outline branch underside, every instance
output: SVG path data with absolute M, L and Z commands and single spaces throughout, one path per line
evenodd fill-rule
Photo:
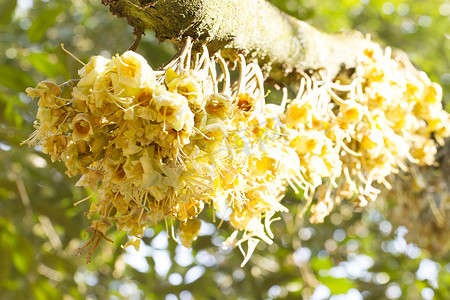
M 130 25 L 134 27 L 139 31 L 153 30 L 160 41 L 168 40 L 178 47 L 184 37 L 191 36 L 197 44 L 206 44 L 211 53 L 221 50 L 222 55 L 232 60 L 236 58 L 238 53 L 243 53 L 250 59 L 257 59 L 261 65 L 270 66 L 272 79 L 279 80 L 283 74 L 279 71 L 294 70 L 309 70 L 326 69 L 333 78 L 343 69 L 355 68 L 359 54 L 368 47 L 374 47 L 374 43 L 365 38 L 358 32 L 331 35 L 323 33 L 304 22 L 298 20 L 282 12 L 265 0 L 102 0 L 103 4 L 108 5 L 112 13 L 119 17 L 125 17 Z

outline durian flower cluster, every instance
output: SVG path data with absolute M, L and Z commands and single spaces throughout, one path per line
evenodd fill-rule
M 125 246 L 132 245 L 137 249 L 147 227 L 163 220 L 171 226 L 171 236 L 189 248 L 201 229 L 200 213 L 208 206 L 217 212 L 229 213 L 229 222 L 235 230 L 223 245 L 239 246 L 245 257 L 243 264 L 247 262 L 259 240 L 272 243 L 273 235 L 269 228 L 275 213 L 288 210 L 280 203 L 288 185 L 307 199 L 302 214 L 311 206 L 312 222 L 321 222 L 341 199 L 351 199 L 362 205 L 375 199 L 380 190 L 372 185 L 378 182 L 389 187 L 387 176 L 407 169 L 407 163 L 432 164 L 436 146 L 434 139 L 440 144 L 449 134 L 449 116 L 442 108 L 440 87 L 408 64 L 406 59 L 392 59 L 390 53 L 375 49 L 367 49 L 349 83 L 330 80 L 324 72 L 303 76 L 297 98 L 288 101 L 286 92 L 280 105 L 266 104 L 262 71 L 256 63 L 247 64 L 242 54 L 238 60 L 239 75 L 233 83 L 226 63 L 219 53 L 211 57 L 206 49 L 192 57 L 192 46 L 189 39 L 184 48 L 164 68 L 154 71 L 140 54 L 130 51 L 108 59 L 101 56 L 92 57 L 79 71 L 80 79 L 59 85 L 46 81 L 26 90 L 29 96 L 39 98 L 36 130 L 25 143 L 42 146 L 42 152 L 49 154 L 53 161 L 61 160 L 66 164 L 68 176 L 82 175 L 77 184 L 90 188 L 96 197 L 87 215 L 91 220 L 92 237 L 79 251 L 90 259 L 99 242 L 113 224 L 133 237 Z M 174 220 L 178 223 L 178 235 L 174 231 Z M 248 251 L 243 250 L 243 242 L 248 242 Z
M 76 185 L 89 187 L 97 195 L 87 215 L 92 221 L 90 229 L 93 233 L 91 239 L 79 250 L 79 254 L 87 253 L 89 260 L 102 237 L 106 238 L 106 232 L 113 224 L 133 237 L 125 246 L 133 245 L 137 248 L 146 228 L 162 220 L 172 225 L 172 236 L 176 239 L 172 221 L 178 220 L 178 239 L 188 248 L 197 237 L 201 226 L 198 216 L 208 204 L 216 211 L 231 210 L 230 223 L 236 230 L 232 237 L 243 231 L 238 246 L 244 241 L 262 239 L 271 244 L 270 220 L 276 211 L 287 210 L 279 203 L 285 191 L 285 182 L 297 174 L 298 156 L 288 145 L 283 125 L 278 117 L 282 110 L 278 105 L 265 105 L 262 72 L 256 63 L 247 64 L 242 55 L 239 62 L 239 79 L 232 84 L 227 65 L 221 57 L 210 58 L 206 46 L 191 64 L 191 46 L 189 41 L 181 53 L 161 70 L 154 71 L 142 56 L 132 51 L 108 59 L 101 56 L 95 56 L 81 68 L 79 81 L 69 82 L 59 86 L 51 82 L 40 82 L 36 88 L 27 88 L 28 96 L 39 97 L 36 130 L 26 142 L 30 145 L 42 145 L 42 151 L 50 155 L 53 161 L 61 160 L 66 164 L 68 176 L 82 175 Z M 217 65 L 221 66 L 220 79 L 216 69 Z M 228 243 L 237 244 L 233 238 Z
M 290 146 L 294 148 L 300 157 L 302 175 L 308 182 L 306 196 L 310 203 L 314 200 L 310 192 L 317 190 L 316 197 L 317 202 L 311 207 L 311 222 L 322 222 L 335 205 L 343 199 L 351 199 L 359 206 L 364 206 L 369 202 L 375 200 L 380 191 L 374 184 L 382 184 L 390 189 L 389 175 L 408 170 L 408 164 L 430 165 L 434 163 L 434 156 L 437 151 L 437 143 L 443 145 L 445 137 L 450 135 L 450 116 L 442 107 L 442 91 L 439 85 L 430 81 L 426 74 L 415 69 L 406 57 L 399 55 L 393 59 L 389 48 L 384 52 L 378 48 L 365 50 L 349 84 L 330 80 L 324 72 L 304 77 L 297 97 L 289 104 L 282 120 L 289 129 Z

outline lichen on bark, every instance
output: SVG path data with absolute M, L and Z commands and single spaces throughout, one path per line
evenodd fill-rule
M 354 68 L 358 57 L 364 49 L 376 45 L 357 32 L 351 32 L 331 35 L 319 31 L 311 26 L 284 13 L 265 0 L 152 0 L 148 1 L 130 0 L 103 0 L 104 4 L 109 6 L 110 10 L 114 15 L 126 18 L 129 24 L 140 31 L 151 30 L 155 31 L 157 38 L 162 41 L 168 40 L 178 46 L 184 37 L 191 36 L 197 44 L 206 44 L 211 53 L 221 49 L 223 55 L 231 59 L 238 53 L 242 53 L 251 59 L 257 59 L 261 65 L 269 66 L 272 71 L 270 75 L 275 80 L 279 79 L 282 70 L 309 70 L 326 69 L 333 78 L 340 70 Z

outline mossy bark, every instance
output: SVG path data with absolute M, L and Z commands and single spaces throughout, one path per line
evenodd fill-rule
M 103 0 L 104 5 L 109 5 L 111 12 L 119 17 L 125 17 L 130 25 L 135 27 L 137 31 L 154 30 L 159 40 L 169 40 L 176 45 L 186 36 L 191 36 L 198 44 L 206 44 L 210 51 L 222 50 L 222 54 L 231 58 L 237 53 L 243 53 L 250 58 L 256 58 L 262 64 L 271 66 L 272 70 L 271 77 L 280 77 L 280 71 L 299 69 L 304 70 L 315 70 L 325 68 L 333 77 L 344 68 L 349 69 L 356 66 L 357 58 L 364 49 L 374 44 L 356 32 L 332 35 L 322 33 L 309 25 L 286 14 L 264 0 Z

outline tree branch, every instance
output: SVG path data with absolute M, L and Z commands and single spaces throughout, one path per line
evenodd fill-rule
M 365 48 L 376 45 L 357 32 L 331 35 L 323 33 L 307 24 L 288 15 L 264 0 L 103 0 L 103 4 L 108 5 L 112 13 L 119 17 L 125 17 L 130 25 L 140 30 L 154 30 L 159 41 L 169 40 L 177 46 L 184 37 L 189 36 L 200 44 L 206 44 L 211 52 L 221 50 L 223 55 L 231 59 L 235 58 L 237 53 L 244 53 L 250 58 L 256 58 L 262 64 L 272 66 L 271 77 L 276 79 L 281 76 L 280 70 L 302 69 L 302 70 L 326 68 L 333 78 L 344 67 L 348 69 L 355 67 L 358 57 Z

